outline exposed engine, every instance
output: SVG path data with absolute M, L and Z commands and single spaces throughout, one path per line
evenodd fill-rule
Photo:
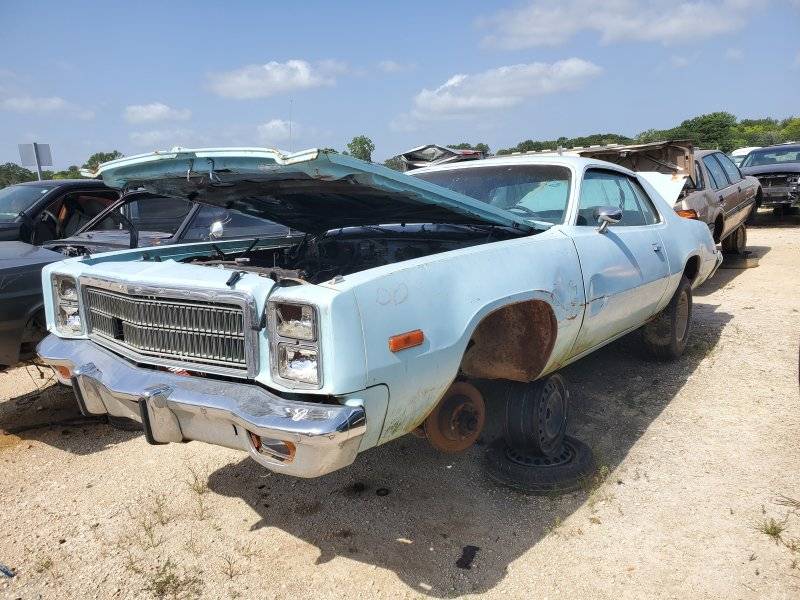
M 317 283 L 371 268 L 480 244 L 518 237 L 526 234 L 511 228 L 491 226 L 422 224 L 356 227 L 335 230 L 318 236 L 307 235 L 298 243 L 284 248 L 253 250 L 235 255 L 224 255 L 220 253 L 207 257 L 187 259 L 189 263 L 220 267 L 236 271 L 252 272 L 278 280 L 294 280 Z

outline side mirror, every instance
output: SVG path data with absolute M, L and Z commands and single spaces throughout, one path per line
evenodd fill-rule
M 222 221 L 214 221 L 209 228 L 209 239 L 216 240 L 221 239 L 224 233 L 224 226 Z
M 593 215 L 598 224 L 598 233 L 604 233 L 609 225 L 613 225 L 619 223 L 622 219 L 623 215 L 620 208 L 609 206 L 602 206 L 594 209 Z

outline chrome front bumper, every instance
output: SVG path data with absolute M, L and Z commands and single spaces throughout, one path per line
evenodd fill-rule
M 311 403 L 284 399 L 256 385 L 192 376 L 183 376 L 164 371 L 138 367 L 128 361 L 88 340 L 63 339 L 51 334 L 38 345 L 37 352 L 45 363 L 69 368 L 72 373 L 71 380 L 81 412 L 87 415 L 109 415 L 135 419 L 143 424 L 148 442 L 155 444 L 195 440 L 245 451 L 258 462 L 273 471 L 301 477 L 316 477 L 352 464 L 366 429 L 366 414 L 363 407 Z M 257 450 L 249 433 L 268 440 L 293 444 L 295 451 L 291 460 L 269 453 L 263 445 L 261 451 Z

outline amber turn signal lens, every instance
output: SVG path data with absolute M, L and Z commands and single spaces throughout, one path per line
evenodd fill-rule
M 695 210 L 691 209 L 684 210 L 682 209 L 676 209 L 676 212 L 679 216 L 690 219 L 699 219 L 699 215 Z
M 71 372 L 69 368 L 65 366 L 57 366 L 55 367 L 59 375 L 65 380 L 69 380 L 72 376 Z
M 389 348 L 391 352 L 396 352 L 413 347 L 421 345 L 424 341 L 424 336 L 423 331 L 419 329 L 389 337 Z

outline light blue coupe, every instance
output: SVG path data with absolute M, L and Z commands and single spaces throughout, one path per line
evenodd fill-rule
M 58 262 L 43 269 L 49 336 L 39 345 L 39 353 L 74 389 L 82 412 L 141 420 L 151 444 L 197 440 L 243 450 L 270 470 L 302 477 L 316 477 L 352 463 L 358 453 L 420 428 L 441 451 L 461 451 L 474 442 L 495 399 L 484 399 L 471 380 L 500 379 L 527 385 L 544 410 L 507 422 L 507 434 L 547 453 L 564 435 L 557 416 L 566 397 L 557 369 L 640 327 L 647 345 L 658 358 L 673 358 L 683 353 L 691 327 L 692 289 L 711 276 L 722 261 L 706 225 L 674 214 L 668 182 L 597 160 L 565 156 L 508 156 L 400 173 L 343 155 L 314 150 L 291 154 L 259 148 L 175 149 L 106 162 L 97 172 L 109 186 L 184 198 L 280 223 L 292 229 L 291 237 L 227 241 L 215 240 L 225 228 L 225 218 L 211 225 L 208 242 L 114 252 Z

